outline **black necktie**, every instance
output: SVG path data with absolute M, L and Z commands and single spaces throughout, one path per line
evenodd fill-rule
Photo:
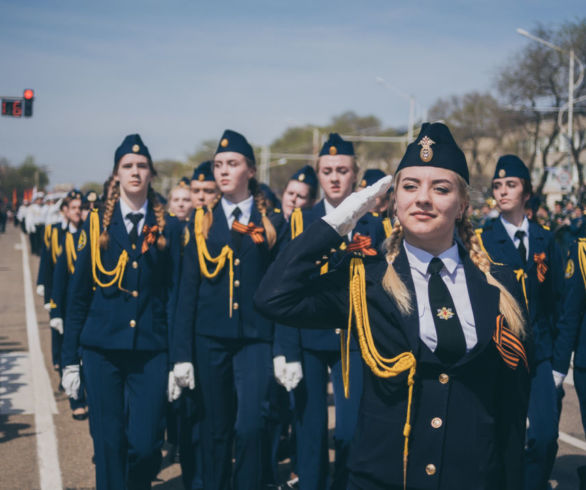
M 234 247 L 235 251 L 239 251 L 241 243 L 243 235 L 237 231 L 231 230 L 232 240 Z M 240 216 L 241 218 L 242 213 L 241 209 L 239 207 L 235 207 L 233 211 L 232 210 L 232 215 L 234 218 L 234 222 L 239 220 Z
M 439 258 L 434 257 L 428 267 L 428 271 L 431 275 L 428 284 L 429 302 L 437 333 L 437 347 L 435 353 L 440 360 L 447 364 L 453 364 L 465 354 L 466 350 L 466 344 L 463 332 L 454 304 L 453 300 L 447 287 L 440 275 L 440 272 L 444 266 L 443 262 Z
M 520 242 L 517 248 L 517 249 L 522 259 L 522 262 L 524 266 L 526 263 L 527 257 L 527 253 L 526 248 L 524 244 L 524 240 L 525 232 L 522 230 L 517 230 L 515 233 L 515 238 L 519 238 Z
M 129 233 L 129 237 L 132 245 L 136 245 L 138 238 L 138 224 L 143 217 L 143 213 L 127 213 L 126 218 L 132 222 L 133 226 Z

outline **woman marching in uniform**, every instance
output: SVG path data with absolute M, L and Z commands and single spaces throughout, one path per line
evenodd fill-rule
M 180 230 L 165 223 L 165 213 L 150 184 L 155 172 L 149 152 L 139 135 L 128 135 L 115 152 L 113 178 L 103 212 L 93 211 L 80 234 L 65 327 L 63 385 L 68 395 L 77 399 L 79 387 L 79 366 L 82 359 L 89 404 L 96 466 L 97 489 L 148 489 L 160 466 L 168 374 L 168 348 L 170 312 L 173 308 L 173 281 L 178 271 L 174 265 L 180 250 Z M 81 359 L 77 352 L 80 345 L 82 349 Z
M 67 299 L 70 293 L 71 281 L 77 256 L 76 251 L 77 243 L 81 232 L 82 220 L 82 193 L 77 190 L 72 190 L 67 195 L 64 201 L 64 207 L 67 223 L 63 238 L 56 248 L 60 249 L 54 269 L 51 296 L 50 327 L 62 337 L 64 332 L 64 320 L 66 316 Z M 85 420 L 87 416 L 87 407 L 85 397 L 85 388 L 82 381 L 77 399 L 70 398 L 70 407 L 72 411 L 72 415 L 75 420 Z
M 364 363 L 364 385 L 357 426 L 349 456 L 349 489 L 519 490 L 522 483 L 523 450 L 529 379 L 527 350 L 522 340 L 526 337 L 521 295 L 511 270 L 492 265 L 481 248 L 465 213 L 468 203 L 468 171 L 466 160 L 445 124 L 424 124 L 416 141 L 409 145 L 395 176 L 395 227 L 385 243 L 386 256 L 367 262 L 352 256 L 329 273 L 310 280 L 316 261 L 338 245 L 356 222 L 390 186 L 392 177 L 385 177 L 371 187 L 352 195 L 285 248 L 268 271 L 255 297 L 258 309 L 276 320 L 313 328 L 335 328 L 345 323 L 357 340 Z M 347 383 L 349 367 L 345 350 L 344 378 Z
M 523 291 L 529 314 L 529 323 L 535 346 L 535 372 L 531 382 L 531 391 L 528 413 L 529 422 L 525 458 L 525 490 L 545 490 L 554 464 L 557 450 L 560 398 L 558 393 L 568 369 L 569 357 L 565 362 L 562 355 L 565 346 L 573 345 L 573 339 L 564 324 L 556 322 L 561 309 L 561 294 L 563 290 L 563 264 L 561 254 L 552 233 L 538 224 L 529 221 L 525 215 L 525 205 L 532 193 L 529 170 L 516 155 L 505 155 L 498 160 L 492 183 L 493 195 L 500 209 L 500 216 L 487 222 L 479 233 L 483 245 L 493 261 L 509 266 L 514 270 Z
M 213 164 L 213 173 L 222 196 L 206 211 L 202 208 L 197 208 L 184 251 L 175 327 L 177 333 L 172 354 L 175 378 L 180 387 L 194 387 L 194 362 L 203 400 L 203 417 L 201 422 L 204 489 L 210 490 L 231 488 L 231 460 L 234 453 L 233 488 L 259 490 L 267 480 L 269 453 L 266 419 L 268 415 L 268 393 L 272 375 L 271 351 L 273 335 L 273 323 L 259 314 L 253 307 L 252 298 L 266 270 L 277 252 L 278 234 L 283 226 L 282 214 L 271 214 L 254 178 L 256 168 L 252 147 L 241 134 L 226 129 L 219 143 Z

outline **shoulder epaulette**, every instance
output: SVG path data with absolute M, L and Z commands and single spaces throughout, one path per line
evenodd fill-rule
M 371 214 L 375 217 L 379 217 L 379 213 L 375 212 L 371 212 Z
M 547 231 L 550 231 L 550 227 L 546 225 L 541 225 L 541 227 Z
M 279 208 L 274 208 L 273 211 L 275 213 L 281 213 L 281 209 Z

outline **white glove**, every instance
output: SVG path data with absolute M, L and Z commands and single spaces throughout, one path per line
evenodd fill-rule
M 277 356 L 273 359 L 274 375 L 277 382 L 284 387 L 286 387 L 286 360 L 285 356 L 281 355 Z
M 51 303 L 45 303 L 43 306 L 43 307 L 46 311 L 50 312 L 51 308 Z
M 36 291 L 37 295 L 41 296 L 42 298 L 44 295 L 44 286 L 43 284 L 39 284 L 38 286 L 37 284 Z
M 553 371 L 553 376 L 554 382 L 556 389 L 560 389 L 558 388 L 562 387 L 565 377 L 565 375 L 556 371 Z
M 182 362 L 180 363 L 175 363 L 173 370 L 174 376 L 178 386 L 181 387 L 185 387 L 190 389 L 194 389 L 195 385 L 194 368 L 192 363 L 188 362 Z
M 74 399 L 78 399 L 80 386 L 81 383 L 80 378 L 80 365 L 67 365 L 63 370 L 61 384 L 66 393 L 69 397 Z
M 55 329 L 58 333 L 62 335 L 64 331 L 63 328 L 63 319 L 61 318 L 53 318 L 52 320 L 51 318 L 49 324 L 51 328 Z
M 303 374 L 301 362 L 291 362 L 286 364 L 286 382 L 285 387 L 287 391 L 291 391 L 296 388 L 299 383 L 303 377 Z
M 171 403 L 179 398 L 182 392 L 182 388 L 177 384 L 175 376 L 173 371 L 170 370 L 168 380 L 168 392 L 167 390 L 168 397 L 168 401 Z
M 338 232 L 339 236 L 345 236 L 354 229 L 359 219 L 372 209 L 376 202 L 376 198 L 385 194 L 390 187 L 392 182 L 392 176 L 389 175 L 382 178 L 375 183 L 358 192 L 354 192 L 343 201 L 339 206 L 322 218 L 327 223 Z

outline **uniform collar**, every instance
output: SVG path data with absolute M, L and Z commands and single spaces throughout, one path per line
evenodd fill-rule
M 402 240 L 404 245 L 410 267 L 418 271 L 425 276 L 427 272 L 429 264 L 434 257 L 435 256 L 425 251 L 410 244 L 406 240 Z M 450 275 L 453 275 L 461 261 L 460 260 L 458 246 L 455 242 L 450 248 L 441 253 L 438 257 L 444 264 L 444 266 Z
M 325 213 L 326 215 L 336 209 L 336 207 L 335 207 L 331 204 L 329 202 L 325 197 L 323 200 L 323 201 L 325 209 Z
M 131 209 L 122 197 L 119 200 L 121 213 L 124 220 L 130 212 L 131 213 L 139 213 L 139 212 L 143 214 L 143 218 L 145 218 L 147 214 L 147 211 L 148 199 L 144 202 L 140 209 L 135 211 Z
M 253 202 L 253 197 L 251 194 L 249 197 L 242 201 L 238 203 L 234 203 L 230 201 L 224 196 L 221 198 L 221 202 L 223 210 L 228 221 L 230 221 L 233 212 L 236 207 L 240 208 L 242 213 L 238 221 L 245 224 L 249 223 L 250 219 Z
M 515 237 L 515 233 L 519 230 L 523 231 L 528 238 L 529 234 L 529 223 L 527 217 L 525 216 L 520 226 L 519 227 L 509 222 L 501 215 L 500 219 L 508 235 L 514 243 Z

